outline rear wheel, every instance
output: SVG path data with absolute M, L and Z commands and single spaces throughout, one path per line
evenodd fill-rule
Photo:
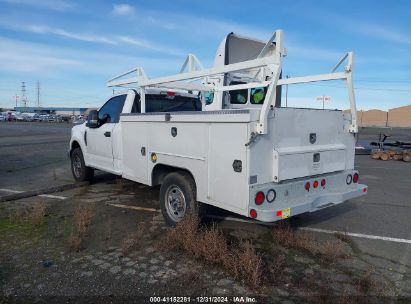
M 179 222 L 189 214 L 200 215 L 200 206 L 196 199 L 196 188 L 195 183 L 191 176 L 185 172 L 181 171 L 171 173 L 166 176 L 160 188 L 160 205 L 163 216 L 167 224 L 174 227 Z
M 71 156 L 71 165 L 72 173 L 74 178 L 77 182 L 88 181 L 92 181 L 94 174 L 94 169 L 85 165 L 83 154 L 80 148 L 76 148 L 72 151 Z

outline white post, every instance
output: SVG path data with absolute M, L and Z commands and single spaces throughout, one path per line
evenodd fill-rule
M 347 78 L 347 85 L 350 103 L 351 113 L 351 121 L 350 132 L 354 133 L 358 133 L 357 113 L 355 96 L 353 82 L 352 74 L 353 68 L 353 53 L 349 51 L 348 56 L 348 64 L 346 68 Z

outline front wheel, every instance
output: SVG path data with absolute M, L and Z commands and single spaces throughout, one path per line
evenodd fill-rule
M 92 181 L 94 174 L 94 169 L 85 165 L 83 154 L 80 148 L 76 148 L 72 151 L 71 156 L 71 165 L 72 173 L 74 178 L 77 182 L 88 181 Z
M 200 206 L 196 199 L 196 188 L 195 183 L 191 176 L 188 173 L 179 171 L 171 173 L 166 176 L 160 188 L 160 205 L 163 216 L 167 224 L 174 227 L 189 213 L 199 215 L 200 210 Z

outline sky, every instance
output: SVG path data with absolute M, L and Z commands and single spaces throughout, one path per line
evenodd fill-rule
M 298 76 L 328 73 L 347 51 L 353 51 L 355 56 L 354 81 L 358 110 L 385 109 L 411 104 L 411 1 L 405 0 L 388 1 L 267 1 L 225 1 L 219 0 L 199 1 L 185 0 L 163 1 L 131 1 L 7 0 L 0 0 L 0 107 L 14 107 L 17 94 L 21 98 L 21 82 L 26 82 L 28 106 L 37 106 L 37 95 L 36 82 L 40 82 L 40 106 L 98 107 L 112 95 L 112 89 L 106 87 L 106 80 L 141 65 L 150 78 L 178 73 L 188 53 L 194 53 L 205 67 L 211 67 L 219 43 L 230 32 L 261 39 L 268 40 L 276 29 L 283 29 L 288 53 L 284 60 L 283 75 Z M 315 97 L 325 95 L 332 97 L 326 108 L 349 108 L 345 84 L 341 80 L 304 85 L 289 85 L 287 101 L 289 106 L 323 107 Z M 283 102 L 286 97 L 283 89 Z

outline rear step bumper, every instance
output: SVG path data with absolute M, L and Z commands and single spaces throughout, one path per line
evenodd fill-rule
M 322 189 L 313 189 L 306 191 L 303 187 L 305 181 L 301 181 L 288 183 L 279 187 L 273 187 L 277 193 L 276 199 L 271 203 L 264 202 L 262 205 L 257 206 L 254 201 L 250 202 L 249 212 L 253 208 L 257 213 L 256 220 L 267 222 L 273 222 L 284 219 L 289 217 L 308 212 L 313 212 L 342 203 L 348 200 L 365 195 L 368 191 L 368 186 L 361 184 L 353 184 L 347 185 L 345 181 L 347 174 L 353 174 L 357 171 L 346 171 L 342 173 L 326 175 L 325 178 L 327 182 L 326 186 Z M 269 189 L 266 184 L 262 187 L 257 187 L 254 192 L 261 191 L 268 193 L 264 189 Z M 294 192 L 298 192 L 294 197 L 290 197 Z M 322 176 L 316 179 L 321 180 Z M 286 191 L 286 196 L 282 195 Z M 314 179 L 311 179 L 311 184 Z

